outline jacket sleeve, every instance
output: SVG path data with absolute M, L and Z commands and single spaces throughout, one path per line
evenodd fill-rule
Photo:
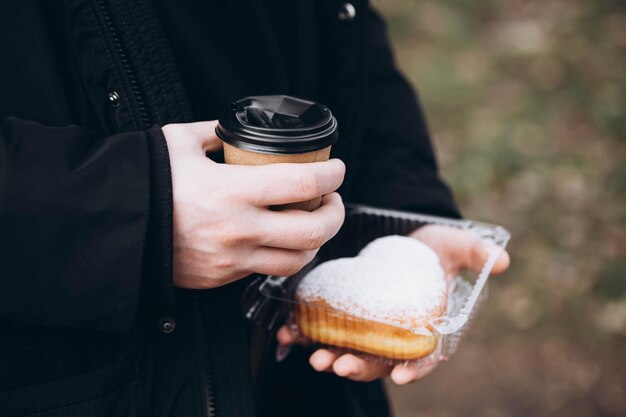
M 129 331 L 137 311 L 142 272 L 146 250 L 146 237 L 151 216 L 151 202 L 161 214 L 171 210 L 171 187 L 168 161 L 152 163 L 155 167 L 168 168 L 167 178 L 155 179 L 166 185 L 165 197 L 159 198 L 168 201 L 154 201 L 155 190 L 151 188 L 151 154 L 163 154 L 164 142 L 160 129 L 124 133 L 102 138 L 79 126 L 51 127 L 11 117 L 0 117 L 0 319 L 43 325 L 81 327 L 122 332 Z M 166 261 L 171 258 L 171 247 L 163 269 L 172 267 Z
M 369 74 L 367 108 L 365 120 L 365 128 L 359 155 L 353 201 L 383 207 L 454 217 L 460 216 L 450 191 L 438 174 L 438 169 L 425 120 L 416 96 L 411 87 L 396 67 L 384 22 L 374 11 L 370 11 L 368 17 L 368 54 Z

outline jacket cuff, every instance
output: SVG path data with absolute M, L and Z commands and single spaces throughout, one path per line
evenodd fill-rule
M 147 132 L 150 162 L 150 209 L 148 225 L 146 236 L 146 250 L 144 258 L 144 273 L 142 279 L 142 290 L 141 303 L 150 311 L 162 314 L 172 310 L 175 304 L 173 284 L 173 206 L 171 169 L 167 144 L 164 134 L 159 126 L 152 126 Z

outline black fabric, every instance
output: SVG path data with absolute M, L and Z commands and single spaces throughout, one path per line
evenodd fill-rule
M 334 416 L 375 417 L 391 416 L 391 410 L 384 391 L 383 383 L 379 380 L 368 383 L 354 382 L 337 377 L 331 373 L 315 371 L 308 362 L 311 351 L 302 347 L 294 346 L 289 355 L 282 363 L 271 363 L 266 368 L 264 375 L 264 382 L 259 388 L 258 396 L 259 415 L 275 417 L 291 417 L 296 415 L 300 417 Z M 272 354 L 277 351 L 275 341 L 269 350 Z
M 195 120 L 213 120 L 218 118 L 221 111 L 233 100 L 247 96 L 288 92 L 289 78 L 282 52 L 262 2 L 255 1 L 235 2 L 218 2 L 185 0 L 174 2 L 163 0 L 154 0 L 154 4 L 175 57 L 184 85 L 189 96 Z
M 78 374 L 56 381 L 9 391 L 0 392 L 0 416 L 15 416 L 31 415 L 52 410 L 57 410 L 58 415 L 97 416 L 105 416 L 104 412 L 108 412 L 112 415 L 133 415 L 136 402 L 133 397 L 134 369 L 130 362 L 121 361 L 99 370 L 85 374 Z M 36 395 L 36 401 L 32 400 Z
M 156 279 L 143 280 L 142 303 L 142 307 L 151 311 L 159 311 L 163 314 L 173 309 L 175 302 L 172 279 L 173 279 L 173 212 L 172 201 L 173 195 L 170 164 L 167 144 L 161 128 L 156 125 L 147 131 L 150 160 L 150 198 L 151 206 L 146 239 L 146 249 L 149 255 L 144 258 L 143 270 L 145 275 Z
M 347 162 L 347 176 L 341 190 L 344 200 L 458 217 L 450 192 L 439 178 L 425 122 L 411 88 L 396 70 L 383 23 L 364 0 L 355 0 L 356 18 L 346 22 L 336 17 L 343 3 L 333 0 L 254 1 L 68 0 L 57 2 L 28 0 L 0 3 L 0 353 L 0 416 L 49 415 L 104 417 L 147 416 L 202 416 L 212 409 L 217 417 L 254 415 L 245 324 L 237 305 L 246 281 L 214 291 L 185 291 L 172 289 L 172 187 L 166 141 L 158 127 L 168 123 L 216 119 L 226 103 L 244 96 L 262 94 L 290 94 L 326 103 L 338 118 L 340 137 L 331 154 Z M 260 416 L 390 416 L 380 382 L 365 385 L 312 370 L 307 362 L 308 350 L 298 349 L 285 361 L 276 365 L 270 348 L 265 376 L 256 390 Z M 160 327 L 164 320 L 175 325 L 174 332 L 164 333 Z
M 149 186 L 147 141 L 144 133 L 122 133 L 103 139 L 81 127 L 53 128 L 11 117 L 0 119 L 0 140 L 3 144 L 5 164 L 2 179 L 3 203 L 0 209 L 0 276 L 3 280 L 0 295 L 0 316 L 5 319 L 40 324 L 84 327 L 126 331 L 131 327 L 135 313 L 149 205 Z
M 370 66 L 368 96 L 363 139 L 357 163 L 357 173 L 352 201 L 379 206 L 459 218 L 459 212 L 449 191 L 438 175 L 437 165 L 424 116 L 417 102 L 415 94 L 395 65 L 384 22 L 376 13 L 370 11 L 368 16 L 369 58 Z
M 255 405 L 253 395 L 249 385 L 241 380 L 251 381 L 251 368 L 249 360 L 245 318 L 241 313 L 241 309 L 238 302 L 232 302 L 239 299 L 247 283 L 244 279 L 231 285 L 204 292 L 198 295 L 204 311 L 203 317 L 208 318 L 203 324 L 208 334 L 208 346 L 210 361 L 209 368 L 213 374 L 212 385 L 216 410 L 230 410 L 226 415 L 234 417 L 245 417 L 254 415 Z M 220 337 L 220 343 L 215 343 L 214 337 Z

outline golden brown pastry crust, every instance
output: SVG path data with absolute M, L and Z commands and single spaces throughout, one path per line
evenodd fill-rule
M 413 360 L 427 356 L 435 350 L 438 340 L 438 335 L 428 336 L 416 334 L 409 330 L 404 328 L 357 317 L 333 308 L 322 299 L 310 300 L 304 300 L 298 299 L 295 310 L 295 320 L 302 334 L 313 342 L 362 352 L 383 357 L 394 360 Z M 432 318 L 437 317 L 445 312 L 445 303 L 438 311 L 434 311 Z M 425 323 L 430 318 L 423 318 Z

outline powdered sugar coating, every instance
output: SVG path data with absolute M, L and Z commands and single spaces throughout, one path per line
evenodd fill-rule
M 334 308 L 361 318 L 384 322 L 398 323 L 404 327 L 415 327 L 421 325 L 434 314 L 441 313 L 445 306 L 447 294 L 444 272 L 440 264 L 438 255 L 428 246 L 413 238 L 393 235 L 377 239 L 365 247 L 357 257 L 336 259 L 319 265 L 304 278 L 297 289 L 297 297 L 303 301 L 322 300 Z

